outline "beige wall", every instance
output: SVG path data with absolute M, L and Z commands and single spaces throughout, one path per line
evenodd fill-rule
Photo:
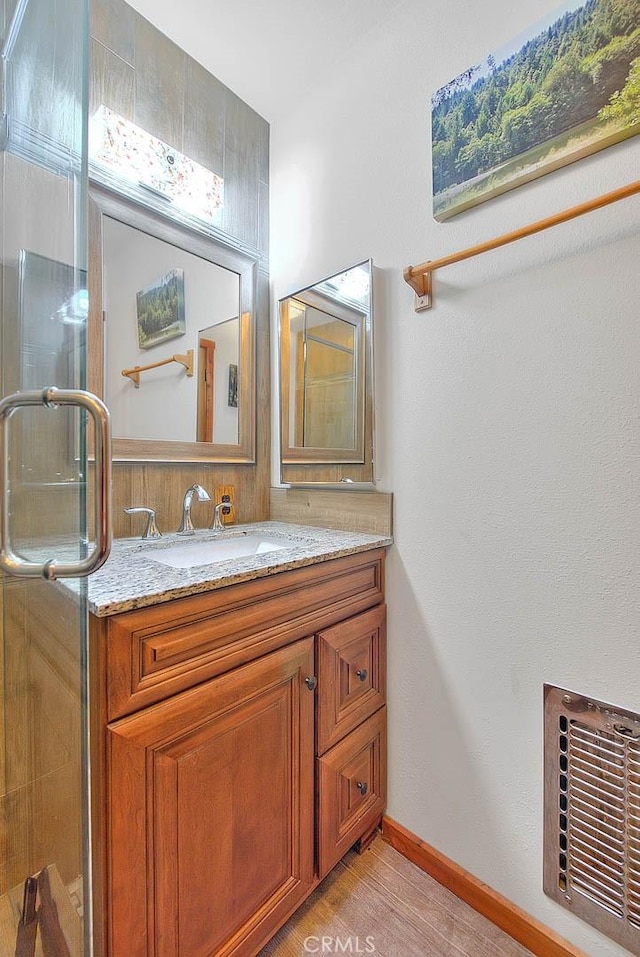
M 640 618 L 638 471 L 640 464 L 638 365 L 640 346 L 639 196 L 436 274 L 434 310 L 415 315 L 412 292 L 402 279 L 403 267 L 456 251 L 636 180 L 640 161 L 639 136 L 438 225 L 431 217 L 429 95 L 558 5 L 556 0 L 519 4 L 489 0 L 481 8 L 462 0 L 440 5 L 405 0 L 381 26 L 370 29 L 324 84 L 272 129 L 272 269 L 275 298 L 371 255 L 382 281 L 376 307 L 378 465 L 384 488 L 394 489 L 394 543 L 387 566 L 389 686 L 389 812 L 394 818 L 594 957 L 621 957 L 626 952 L 542 895 L 542 685 L 546 680 L 637 711 L 640 670 L 636 624 Z

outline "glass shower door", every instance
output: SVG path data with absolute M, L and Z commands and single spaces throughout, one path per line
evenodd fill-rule
M 86 957 L 92 953 L 90 873 L 87 706 L 87 611 L 85 579 L 74 576 L 63 584 L 53 579 L 88 571 L 87 554 L 96 555 L 91 541 L 102 533 L 100 496 L 87 490 L 87 411 L 94 412 L 89 398 L 80 408 L 74 402 L 85 384 L 87 300 L 86 283 L 86 92 L 88 25 L 87 0 L 4 0 L 4 38 L 2 52 L 2 139 L 0 143 L 0 178 L 2 203 L 0 417 L 4 486 L 0 519 L 2 534 L 2 707 L 0 711 L 0 957 Z M 98 503 L 95 519 L 86 520 L 87 500 Z

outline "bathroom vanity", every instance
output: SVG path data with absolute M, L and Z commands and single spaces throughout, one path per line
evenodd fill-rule
M 94 666 L 93 738 L 97 748 L 94 783 L 95 885 L 105 892 L 96 902 L 96 927 L 105 957 L 255 955 L 351 846 L 373 834 L 385 807 L 386 742 L 384 557 L 388 538 L 267 523 L 257 527 L 283 546 L 266 554 L 180 569 L 160 564 L 161 551 L 176 545 L 174 541 L 116 543 L 112 559 L 90 582 L 91 644 Z M 256 525 L 223 534 L 239 538 Z M 194 536 L 196 546 L 211 532 Z

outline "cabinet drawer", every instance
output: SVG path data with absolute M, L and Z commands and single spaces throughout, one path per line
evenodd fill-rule
M 379 709 L 385 702 L 386 622 L 386 606 L 382 605 L 318 633 L 318 651 L 317 753 L 321 755 Z
M 225 587 L 198 595 L 124 613 L 105 619 L 92 619 L 94 639 L 106 656 L 108 720 L 121 717 L 277 649 L 384 601 L 384 550 L 377 549 Z
M 383 707 L 327 753 L 317 759 L 319 800 L 318 807 L 318 856 L 319 878 L 323 878 L 352 845 L 382 816 L 386 803 L 386 708 Z

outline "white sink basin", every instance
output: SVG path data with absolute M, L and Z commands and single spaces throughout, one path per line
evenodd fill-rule
M 174 568 L 183 569 L 234 559 L 254 556 L 285 548 L 287 545 L 256 535 L 249 535 L 228 539 L 214 539 L 206 541 L 194 541 L 164 549 L 160 548 L 151 550 L 145 553 L 145 558 Z

